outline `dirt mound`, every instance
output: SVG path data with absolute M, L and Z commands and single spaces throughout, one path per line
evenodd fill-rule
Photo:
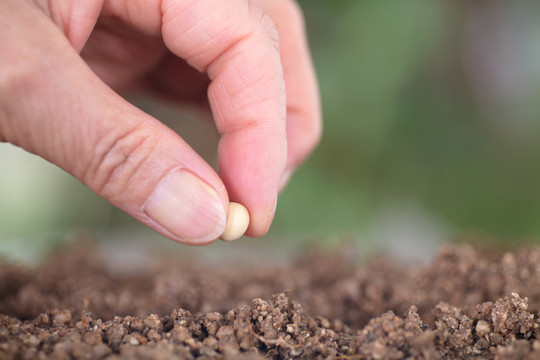
M 28 358 L 73 359 L 134 359 L 191 359 L 257 359 L 322 358 L 348 359 L 459 358 L 535 359 L 540 357 L 539 323 L 540 285 L 540 249 L 526 249 L 497 256 L 481 254 L 469 246 L 445 247 L 429 266 L 405 268 L 383 257 L 361 266 L 349 257 L 311 252 L 283 266 L 269 265 L 206 268 L 200 265 L 162 261 L 156 266 L 127 273 L 112 272 L 92 248 L 81 245 L 51 257 L 34 270 L 7 264 L 0 266 L 0 359 Z

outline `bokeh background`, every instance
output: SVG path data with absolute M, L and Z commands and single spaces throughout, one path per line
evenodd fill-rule
M 293 178 L 280 199 L 274 224 L 268 236 L 260 240 L 242 240 L 240 245 L 265 243 L 277 246 L 296 244 L 353 242 L 365 250 L 381 247 L 412 256 L 435 248 L 441 243 L 463 239 L 503 246 L 538 241 L 540 229 L 540 1 L 439 1 L 421 0 L 399 1 L 376 0 L 354 1 L 302 0 L 312 53 L 320 82 L 325 124 L 324 136 L 319 148 Z M 82 231 L 104 241 L 112 239 L 147 238 L 157 242 L 166 241 L 117 210 L 57 168 L 8 144 L 0 144 L 0 253 L 13 257 L 29 257 Z M 177 130 L 210 161 L 214 161 L 216 134 L 211 122 L 198 120 L 208 116 L 197 109 L 177 108 L 139 95 L 131 100 Z

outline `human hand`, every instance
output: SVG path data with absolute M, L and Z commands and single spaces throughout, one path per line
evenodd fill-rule
M 73 175 L 97 194 L 151 228 L 178 242 L 194 245 L 208 244 L 218 238 L 224 229 L 229 201 L 239 202 L 248 208 L 251 220 L 246 235 L 258 238 L 266 233 L 273 218 L 278 193 L 296 167 L 309 155 L 319 139 L 321 126 L 317 85 L 304 34 L 301 13 L 292 0 L 112 0 L 90 1 L 62 0 L 2 0 L 0 7 L 0 141 L 10 142 L 42 157 Z M 218 156 L 219 175 L 174 132 L 157 120 L 124 100 L 115 90 L 143 86 L 180 101 L 200 101 L 209 81 L 207 96 L 220 136 Z

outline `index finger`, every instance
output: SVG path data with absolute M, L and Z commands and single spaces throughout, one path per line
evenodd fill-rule
M 287 156 L 285 87 L 279 52 L 277 33 L 271 20 L 261 10 L 245 0 L 218 1 L 200 0 L 196 1 L 164 1 L 162 7 L 162 32 L 165 43 L 170 50 L 201 71 L 206 71 L 211 79 L 208 94 L 217 127 L 222 135 L 219 146 L 219 174 L 227 188 L 230 200 L 244 204 L 250 213 L 251 222 L 247 232 L 248 236 L 262 236 L 267 232 L 274 214 L 280 179 L 284 170 Z
M 288 151 L 286 168 L 281 181 L 281 187 L 285 186 L 291 174 L 310 154 L 319 142 L 322 131 L 322 120 L 318 86 L 314 67 L 312 62 L 307 39 L 302 11 L 298 4 L 293 0 L 253 0 L 265 13 L 271 16 L 278 32 L 280 40 L 280 53 L 286 87 L 287 109 L 287 131 Z

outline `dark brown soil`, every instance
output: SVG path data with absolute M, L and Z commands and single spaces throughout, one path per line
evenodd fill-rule
M 109 269 L 91 247 L 80 245 L 53 256 L 34 270 L 7 264 L 0 265 L 0 359 L 260 359 L 264 358 L 277 359 L 453 359 L 457 358 L 540 359 L 539 319 L 540 299 L 540 249 L 526 249 L 497 256 L 482 254 L 468 246 L 444 248 L 430 266 L 404 268 L 383 257 L 359 266 L 353 259 L 335 254 L 310 253 L 282 266 L 237 266 L 233 269 L 163 261 L 159 265 L 133 272 L 116 272 Z

